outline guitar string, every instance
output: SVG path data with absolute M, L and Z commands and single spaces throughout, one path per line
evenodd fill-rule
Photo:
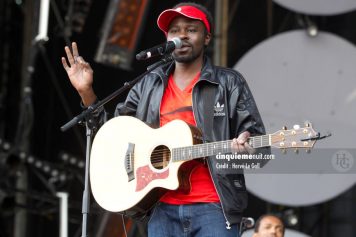
M 207 144 L 197 144 L 195 145 L 196 147 L 191 146 L 178 148 L 172 148 L 174 149 L 191 150 L 195 150 L 195 152 L 198 148 L 201 152 L 202 150 L 205 152 L 211 149 L 229 149 L 227 148 L 222 146 L 226 145 L 231 146 L 232 140 L 228 140 L 224 142 L 215 142 Z M 264 135 L 262 136 L 250 138 L 249 139 L 250 144 L 255 148 L 262 146 L 260 145 L 255 145 L 256 141 L 264 146 L 266 143 L 268 146 L 268 135 Z M 168 149 L 157 149 L 151 154 L 155 154 L 151 157 L 158 157 L 163 154 L 168 152 L 172 152 L 167 148 Z M 199 147 L 199 146 L 203 146 L 204 147 Z M 213 147 L 216 146 L 215 148 Z
M 225 145 L 231 146 L 232 140 L 226 140 L 228 141 L 220 142 L 215 142 L 207 144 L 197 144 L 195 145 L 196 147 L 191 146 L 179 148 L 174 148 L 172 149 L 190 150 L 196 158 L 201 157 L 207 156 L 211 153 L 214 153 L 212 152 L 208 152 L 212 149 L 225 150 L 230 148 L 222 147 Z M 172 159 L 171 151 L 167 148 L 162 148 L 164 149 L 155 149 L 152 153 L 151 158 L 151 162 L 154 163 L 158 163 L 163 162 L 163 157 L 164 155 L 168 156 L 168 160 Z M 268 146 L 269 144 L 269 139 L 271 135 L 261 135 L 263 136 L 253 137 L 249 138 L 248 141 L 253 148 L 263 147 L 264 146 Z M 180 160 L 188 160 L 192 157 L 191 155 L 186 158 L 186 155 L 178 152 L 175 153 L 178 153 L 178 157 L 183 157 L 183 159 L 177 159 Z M 284 135 L 288 137 L 288 134 Z M 203 146 L 204 147 L 199 147 L 199 146 Z
M 232 140 L 228 140 L 224 142 L 215 142 L 207 144 L 197 144 L 195 145 L 196 147 L 191 146 L 178 148 L 172 148 L 174 149 L 189 150 L 194 152 L 192 153 L 198 153 L 195 151 L 199 149 L 201 155 L 202 151 L 205 153 L 212 149 L 225 150 L 230 148 L 222 147 L 225 145 L 231 146 Z M 269 135 L 261 135 L 263 136 L 253 137 L 248 139 L 248 141 L 253 148 L 257 148 L 270 145 L 269 144 Z M 151 157 L 154 159 L 160 159 L 161 156 L 166 153 L 171 153 L 171 152 L 168 148 L 166 149 L 157 149 L 153 152 Z M 261 144 L 256 144 L 256 143 L 260 143 Z M 199 147 L 199 146 L 203 146 L 204 147 Z M 287 136 L 289 135 L 284 135 Z
M 191 146 L 179 148 L 177 149 L 186 150 L 195 150 L 191 153 L 197 153 L 196 150 L 199 150 L 198 146 L 201 145 L 205 147 L 200 147 L 200 154 L 202 153 L 206 154 L 210 149 L 223 149 L 223 150 L 230 149 L 232 140 L 227 140 L 229 141 L 222 142 L 218 142 L 206 144 L 199 144 L 195 145 L 198 147 L 194 148 Z M 161 162 L 163 159 L 163 155 L 165 154 L 171 157 L 171 152 L 168 148 L 166 149 L 162 148 L 164 149 L 157 149 L 152 152 L 151 159 L 153 163 Z M 256 142 L 261 143 L 262 147 L 264 143 L 265 144 L 268 144 L 269 142 L 267 139 L 269 138 L 267 134 L 256 138 L 249 138 L 249 141 L 254 148 L 261 147 L 255 144 Z M 223 146 L 226 145 L 230 146 L 230 147 L 220 147 Z M 218 145 L 217 148 L 216 147 L 214 148 L 214 145 Z M 180 155 L 184 157 L 186 156 L 184 155 Z M 176 149 L 178 148 L 174 148 L 172 149 Z M 197 158 L 199 157 L 201 156 L 197 156 Z

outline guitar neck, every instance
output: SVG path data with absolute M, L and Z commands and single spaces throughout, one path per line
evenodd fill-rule
M 208 143 L 200 144 L 186 147 L 172 148 L 172 157 L 173 161 L 182 161 L 195 159 L 210 156 L 221 154 L 232 153 L 232 140 L 223 141 Z M 258 148 L 271 146 L 271 135 L 266 135 L 251 137 L 248 140 L 249 145 L 253 148 Z

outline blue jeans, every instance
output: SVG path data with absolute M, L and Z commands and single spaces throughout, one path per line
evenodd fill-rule
M 148 236 L 151 237 L 239 237 L 237 224 L 231 225 L 231 229 L 226 229 L 226 221 L 223 214 L 221 206 L 219 203 L 201 203 L 189 205 L 171 205 L 163 203 L 158 203 L 153 212 L 148 223 Z

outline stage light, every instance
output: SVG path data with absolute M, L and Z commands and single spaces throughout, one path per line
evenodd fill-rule
M 60 157 L 63 161 L 68 161 L 69 157 L 70 156 L 66 153 L 62 153 Z
M 284 218 L 283 218 L 285 221 L 287 226 L 295 226 L 297 225 L 299 221 L 298 217 L 295 212 L 295 211 L 291 209 L 284 211 Z
M 307 28 L 307 32 L 310 37 L 315 37 L 317 36 L 319 31 L 318 30 L 317 26 L 314 24 L 310 24 Z
M 71 165 L 75 165 L 77 163 L 77 159 L 75 157 L 71 157 L 69 161 L 69 162 Z
M 65 173 L 61 173 L 59 176 L 59 180 L 62 182 L 66 181 L 67 178 Z
M 356 126 L 354 121 L 356 116 L 356 100 L 347 101 L 347 95 L 351 94 L 355 87 L 356 69 L 355 65 L 356 57 L 356 50 L 355 45 L 335 34 L 319 30 L 316 37 L 307 36 L 307 24 L 300 24 L 301 30 L 288 31 L 270 37 L 257 45 L 244 55 L 234 68 L 243 73 L 245 77 L 249 79 L 249 87 L 253 90 L 268 133 L 280 129 L 280 126 L 288 121 L 294 123 L 309 119 L 324 133 L 331 130 L 335 131 L 331 137 L 317 144 L 318 149 L 312 150 L 311 154 L 302 153 L 298 155 L 292 152 L 282 155 L 276 150 L 271 152 L 279 157 L 263 167 L 263 180 L 256 174 L 260 171 L 246 172 L 245 176 L 247 189 L 255 195 L 264 200 L 273 203 L 288 206 L 309 206 L 331 200 L 355 185 L 356 175 L 353 171 L 341 176 L 332 164 L 333 154 L 337 154 L 335 148 L 344 148 L 348 151 L 355 152 L 350 148 L 355 147 L 355 136 Z M 311 169 L 307 162 L 314 163 L 316 168 Z M 304 170 L 296 171 L 296 167 L 304 167 Z M 272 91 L 279 91 L 277 93 L 268 93 Z M 309 190 L 319 190 L 313 193 Z M 328 155 L 326 151 L 331 151 Z M 273 187 L 269 184 L 273 182 Z
M 131 69 L 131 64 L 133 60 L 138 40 L 143 26 L 145 13 L 148 7 L 149 0 L 138 0 L 134 1 L 126 0 L 111 0 L 108 7 L 105 20 L 103 25 L 102 36 L 95 58 L 96 62 L 118 67 L 127 70 Z
M 41 168 L 43 164 L 40 160 L 37 160 L 35 163 L 35 167 L 37 168 Z
M 83 161 L 79 161 L 78 164 L 79 169 L 80 168 L 84 168 L 85 164 Z
M 292 11 L 312 15 L 335 15 L 353 11 L 356 9 L 356 2 L 352 0 L 335 1 L 331 0 L 326 1 L 324 0 L 312 0 L 314 1 L 306 0 L 272 0 L 276 3 Z
M 49 165 L 45 165 L 43 166 L 43 170 L 45 173 L 49 173 L 51 170 L 50 166 Z
M 10 149 L 11 147 L 9 143 L 8 142 L 4 142 L 3 145 L 3 149 L 6 151 Z
M 27 163 L 32 164 L 34 163 L 35 159 L 33 156 L 28 156 L 27 161 Z
M 51 176 L 53 177 L 57 177 L 59 174 L 58 170 L 55 169 L 51 171 Z
M 26 153 L 24 152 L 20 152 L 19 154 L 19 158 L 23 161 L 25 161 L 26 157 Z

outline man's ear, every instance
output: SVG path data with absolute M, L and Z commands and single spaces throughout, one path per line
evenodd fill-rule
M 205 36 L 204 45 L 207 46 L 208 46 L 211 39 L 211 33 L 207 33 Z
M 258 237 L 259 236 L 258 233 L 254 233 L 252 237 Z

